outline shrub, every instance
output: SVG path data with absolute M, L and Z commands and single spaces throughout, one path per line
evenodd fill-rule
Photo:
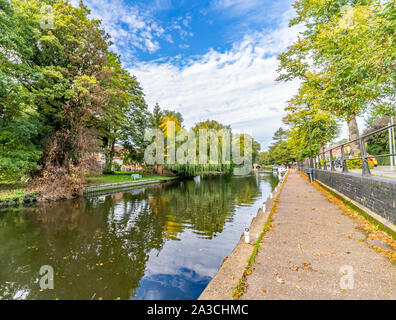
M 359 159 L 351 160 L 347 161 L 347 168 L 350 169 L 362 169 L 362 163 L 361 154 L 359 153 L 353 158 L 357 158 Z M 371 171 L 374 167 L 374 165 L 370 162 L 369 163 L 369 167 Z

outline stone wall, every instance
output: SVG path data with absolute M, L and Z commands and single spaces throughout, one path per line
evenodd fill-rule
M 315 179 L 356 201 L 379 215 L 395 224 L 396 224 L 396 180 L 377 177 L 365 177 L 354 174 L 348 174 L 337 172 L 314 169 Z

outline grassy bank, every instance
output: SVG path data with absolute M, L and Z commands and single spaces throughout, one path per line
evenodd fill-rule
M 29 183 L 16 182 L 0 181 L 0 208 L 1 208 L 23 204 L 28 204 L 37 201 L 37 194 L 29 190 Z M 150 180 L 169 180 L 169 177 L 153 174 L 129 172 L 117 172 L 113 174 L 87 175 L 84 184 L 86 188 L 109 184 L 113 184 L 129 182 L 136 182 Z M 132 174 L 138 174 L 143 177 L 140 179 L 132 179 Z
M 29 193 L 26 189 L 27 185 L 25 183 L 5 182 L 0 182 L 0 200 L 8 199 L 21 198 L 28 194 Z
M 144 173 L 124 172 L 117 172 L 114 174 L 105 174 L 97 176 L 87 176 L 86 179 L 86 186 L 94 186 L 107 184 L 120 183 L 135 181 L 141 181 L 155 179 L 169 179 L 169 177 L 167 177 L 159 175 Z M 138 174 L 142 176 L 142 177 L 143 178 L 134 180 L 131 176 L 133 174 Z

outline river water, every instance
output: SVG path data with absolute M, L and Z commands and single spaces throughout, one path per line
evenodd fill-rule
M 220 176 L 180 181 L 100 196 L 44 204 L 33 208 L 0 210 L 0 299 L 197 299 L 216 273 L 224 258 L 229 255 L 238 242 L 242 233 L 250 224 L 263 202 L 279 182 L 271 173 L 260 173 L 244 177 Z M 40 268 L 44 265 L 52 266 L 55 274 L 53 290 L 40 290 Z

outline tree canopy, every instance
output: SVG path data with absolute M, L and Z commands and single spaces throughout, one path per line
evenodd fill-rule
M 109 160 L 116 141 L 124 141 L 125 145 L 136 147 L 141 143 L 142 130 L 147 120 L 147 108 L 142 91 L 136 79 L 123 69 L 119 57 L 110 51 L 110 37 L 101 29 L 101 21 L 89 18 L 89 11 L 81 2 L 79 7 L 72 7 L 68 1 L 60 0 L 34 0 L 30 1 L 14 0 L 0 0 L 0 143 L 2 144 L 0 166 L 0 176 L 1 180 L 23 178 L 33 174 L 37 182 L 38 190 L 44 194 L 53 194 L 55 198 L 60 194 L 71 195 L 80 193 L 84 173 L 94 168 L 94 154 L 102 148 Z M 51 5 L 53 17 L 50 27 L 43 24 L 48 18 L 44 8 Z
M 300 79 L 302 83 L 298 95 L 292 103 L 303 108 L 315 108 L 329 113 L 338 118 L 348 122 L 351 140 L 356 138 L 359 134 L 356 121 L 357 116 L 376 106 L 387 108 L 394 102 L 395 94 L 396 62 L 395 39 L 395 1 L 363 0 L 344 0 L 340 1 L 326 0 L 321 1 L 313 0 L 295 1 L 294 6 L 298 15 L 290 22 L 290 26 L 304 24 L 305 30 L 287 51 L 279 56 L 279 81 L 289 81 L 293 79 Z M 357 152 L 359 147 L 354 144 L 353 149 Z

